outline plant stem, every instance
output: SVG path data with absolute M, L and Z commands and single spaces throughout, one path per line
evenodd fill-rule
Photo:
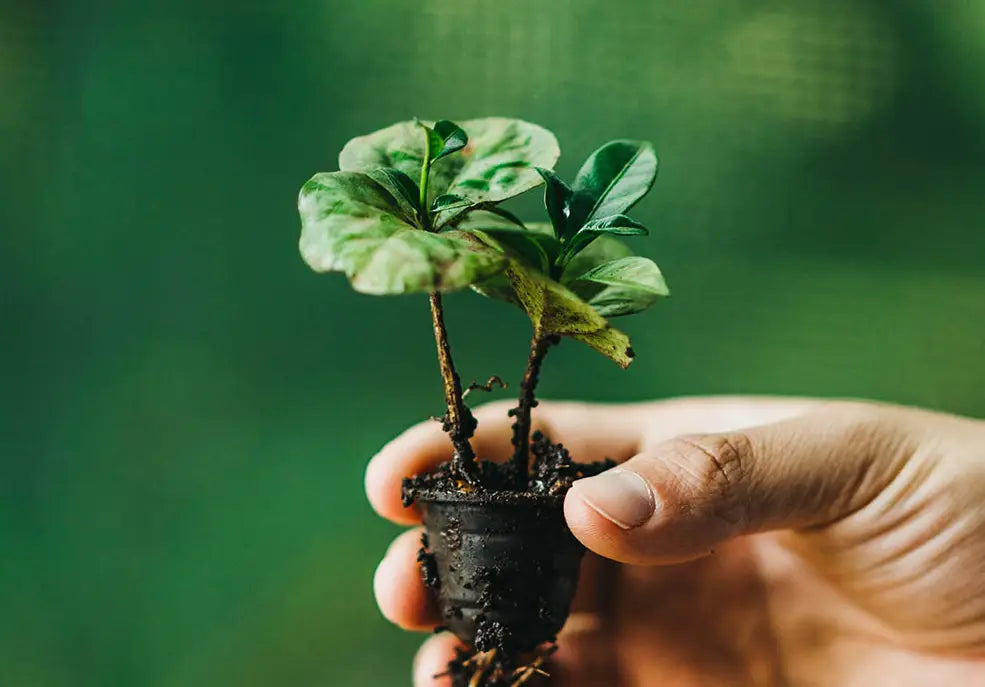
M 430 215 L 427 205 L 429 174 L 432 161 L 428 132 L 425 129 L 424 159 L 423 157 L 419 186 L 419 204 L 418 213 L 419 219 L 423 227 L 427 231 L 431 231 Z
M 441 294 L 435 291 L 429 294 L 431 313 L 447 409 L 444 419 L 444 429 L 449 435 L 455 450 L 452 462 L 453 470 L 471 485 L 475 487 L 478 483 L 478 474 L 474 452 L 469 440 L 475 428 L 475 420 L 464 404 L 460 379 L 455 369 L 444 321 L 443 304 Z
M 536 406 L 535 392 L 539 379 L 541 365 L 550 347 L 557 344 L 560 340 L 557 335 L 544 336 L 540 331 L 535 330 L 531 343 L 526 369 L 520 387 L 520 394 L 517 407 L 511 410 L 510 414 L 516 417 L 513 427 L 512 443 L 514 451 L 512 460 L 519 489 L 526 489 L 529 475 L 529 457 L 532 409 Z

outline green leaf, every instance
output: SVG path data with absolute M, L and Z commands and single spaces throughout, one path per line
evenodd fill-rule
M 507 228 L 501 227 L 485 229 L 471 229 L 470 231 L 478 236 L 486 243 L 504 252 L 508 255 L 519 259 L 529 266 L 546 273 L 549 269 L 551 263 L 548 251 L 545 247 L 543 241 L 553 237 L 547 237 L 515 227 Z
M 578 227 L 591 220 L 625 213 L 651 188 L 657 174 L 657 158 L 651 143 L 626 140 L 615 140 L 604 145 L 595 151 L 585 162 L 578 173 L 572 187 L 574 194 L 570 207 L 569 222 Z
M 397 200 L 401 210 L 401 217 L 410 223 L 416 223 L 417 210 L 419 191 L 417 185 L 405 174 L 396 169 L 386 168 L 377 168 L 367 172 L 368 176 L 381 185 Z
M 433 132 L 440 139 L 440 145 L 437 151 L 432 150 L 431 158 L 432 164 L 436 161 L 465 147 L 468 141 L 468 137 L 465 131 L 456 124 L 448 120 L 441 120 L 436 122 L 433 128 L 429 130 L 429 143 L 431 139 L 430 133 Z
M 461 230 L 476 234 L 488 245 L 523 260 L 527 265 L 545 273 L 549 272 L 561 249 L 560 243 L 554 238 L 551 227 L 544 223 L 532 223 L 526 226 L 514 224 L 517 218 L 507 219 L 494 212 L 495 208 L 471 214 L 460 226 Z
M 599 264 L 577 277 L 570 287 L 578 294 L 578 285 L 585 283 L 603 287 L 594 292 L 587 300 L 603 317 L 611 317 L 632 314 L 649 308 L 661 297 L 669 295 L 669 290 L 657 265 L 649 259 L 638 256 L 630 256 Z
M 488 278 L 505 268 L 506 258 L 467 232 L 451 231 L 437 234 L 424 231 L 400 219 L 401 203 L 384 185 L 367 174 L 348 172 L 318 173 L 302 187 L 298 203 L 302 226 L 300 249 L 305 260 L 316 272 L 341 271 L 346 273 L 355 290 L 371 294 L 393 294 L 435 290 L 448 291 L 465 287 Z
M 574 289 L 573 281 L 582 274 L 600 264 L 632 255 L 632 251 L 626 243 L 613 237 L 602 235 L 570 259 L 564 268 L 561 281 L 570 288 Z
M 587 344 L 624 368 L 632 362 L 633 354 L 628 336 L 610 325 L 593 307 L 564 286 L 544 275 L 526 268 L 517 261 L 511 261 L 506 273 L 513 290 L 515 300 L 528 314 L 536 331 L 544 335 L 556 334 L 569 337 Z
M 567 237 L 566 227 L 568 207 L 572 194 L 571 188 L 551 170 L 542 168 L 536 168 L 545 183 L 545 192 L 544 203 L 553 226 L 555 234 L 558 238 Z
M 522 229 L 526 229 L 524 223 L 517 216 L 501 207 L 493 205 L 483 205 L 478 208 L 498 216 L 513 225 Z
M 624 215 L 615 215 L 599 219 L 591 220 L 579 229 L 565 245 L 562 262 L 565 262 L 586 247 L 600 235 L 607 234 L 620 236 L 647 235 L 648 231 L 643 225 Z
M 530 240 L 536 241 L 547 255 L 549 264 L 553 264 L 560 251 L 560 245 L 554 236 L 552 227 L 546 223 L 528 223 L 521 229 L 497 216 L 492 215 L 487 211 L 479 211 L 469 215 L 460 226 L 461 230 L 472 232 L 499 250 L 506 250 L 494 238 L 496 232 L 525 232 Z M 473 285 L 473 289 L 484 296 L 520 306 L 505 271 Z
M 429 201 L 446 194 L 461 196 L 469 201 L 470 205 L 441 213 L 437 228 L 451 224 L 472 208 L 495 203 L 520 194 L 542 183 L 535 167 L 552 168 L 560 153 L 555 137 L 546 129 L 521 120 L 494 117 L 464 121 L 459 124 L 468 135 L 468 144 L 456 155 L 445 156 L 433 164 L 429 184 Z M 340 153 L 339 164 L 343 171 L 365 171 L 378 167 L 393 167 L 413 178 L 419 176 L 424 159 L 424 137 L 413 121 L 399 123 L 368 135 L 350 140 Z
M 444 194 L 435 198 L 431 205 L 431 211 L 434 213 L 470 206 L 468 199 L 452 194 Z

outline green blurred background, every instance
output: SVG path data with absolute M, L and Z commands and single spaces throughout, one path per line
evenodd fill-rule
M 371 572 L 396 528 L 377 520 L 363 500 L 362 470 L 375 449 L 402 428 L 442 408 L 425 297 L 378 299 L 352 294 L 342 277 L 310 274 L 297 254 L 296 192 L 312 172 L 334 170 L 337 152 L 348 138 L 412 116 L 462 118 L 494 114 L 524 117 L 555 130 L 565 152 L 558 168 L 568 176 L 595 145 L 614 137 L 650 138 L 661 154 L 661 178 L 635 214 L 654 230 L 635 246 L 659 261 L 675 294 L 652 311 L 625 323 L 639 357 L 627 373 L 575 343 L 564 344 L 545 367 L 545 396 L 629 401 L 680 394 L 743 392 L 865 396 L 974 414 L 985 412 L 985 3 L 834 0 L 755 2 L 379 0 L 276 3 L 186 0 L 165 3 L 6 0 L 0 7 L 0 673 L 2 686 L 407 685 L 416 638 L 388 626 L 371 601 Z M 519 312 L 467 293 L 449 297 L 449 323 L 463 377 L 519 377 L 526 350 L 527 325 Z M 520 209 L 537 210 L 536 193 Z

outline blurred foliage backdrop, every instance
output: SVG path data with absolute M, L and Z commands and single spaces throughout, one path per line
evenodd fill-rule
M 335 169 L 337 151 L 348 138 L 408 117 L 521 116 L 555 130 L 565 151 L 558 169 L 567 176 L 596 144 L 613 137 L 650 138 L 662 157 L 657 187 L 636 212 L 654 234 L 636 245 L 660 263 L 675 294 L 656 309 L 627 323 L 639 358 L 627 373 L 575 343 L 563 346 L 545 369 L 545 395 L 602 400 L 644 399 L 680 394 L 744 392 L 866 396 L 974 414 L 985 414 L 985 2 L 849 0 L 671 2 L 591 0 L 520 0 L 202 1 L 143 2 L 4 0 L 0 16 L 0 686 L 131 686 L 406 685 L 415 638 L 388 626 L 371 601 L 371 573 L 395 528 L 377 520 L 363 500 L 361 475 L 371 453 L 405 426 L 442 409 L 425 297 L 378 299 L 352 294 L 342 277 L 312 275 L 297 256 L 296 192 L 312 172 Z M 451 332 L 464 377 L 519 377 L 528 333 L 520 313 L 466 293 L 450 298 Z

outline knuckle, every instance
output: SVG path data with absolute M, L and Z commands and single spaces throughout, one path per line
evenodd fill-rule
M 693 507 L 711 509 L 713 515 L 734 526 L 744 524 L 747 519 L 747 509 L 741 497 L 746 479 L 747 466 L 752 454 L 752 441 L 742 432 L 731 432 L 726 434 L 686 436 L 679 437 L 671 442 L 670 463 L 677 477 L 686 487 L 686 492 L 697 495 Z

